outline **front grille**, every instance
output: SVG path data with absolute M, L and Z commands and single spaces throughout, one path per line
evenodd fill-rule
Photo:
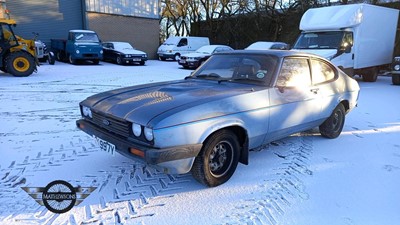
M 83 57 L 88 58 L 98 58 L 98 55 L 97 54 L 93 54 L 87 53 L 88 54 L 83 54 Z
M 93 122 L 97 125 L 111 132 L 124 137 L 128 137 L 130 133 L 130 123 L 126 121 L 113 118 L 97 113 L 96 113 L 92 111 Z

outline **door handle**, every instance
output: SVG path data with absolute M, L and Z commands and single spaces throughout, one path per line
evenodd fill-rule
M 313 94 L 318 94 L 319 88 L 313 88 L 309 90 L 311 91 L 309 92 L 315 93 Z

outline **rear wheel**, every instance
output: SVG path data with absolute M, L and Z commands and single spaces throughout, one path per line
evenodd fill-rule
M 8 55 L 6 59 L 5 71 L 6 71 L 11 74 L 18 77 L 25 77 L 31 75 L 34 71 L 36 67 L 34 58 L 28 53 L 24 51 L 16 51 L 18 52 L 13 52 Z
M 392 75 L 392 83 L 395 85 L 400 85 L 400 74 L 395 74 L 397 75 L 393 74 Z
M 377 67 L 370 67 L 372 68 L 365 69 L 362 76 L 363 77 L 363 81 L 368 82 L 376 82 L 378 76 L 378 72 L 379 72 Z
M 345 110 L 344 105 L 340 103 L 334 110 L 330 116 L 324 122 L 324 123 L 319 126 L 319 129 L 322 136 L 328 138 L 332 139 L 337 138 L 340 134 L 343 128 L 345 120 Z
M 193 165 L 191 172 L 194 178 L 201 183 L 206 185 L 210 187 L 214 187 L 224 183 L 230 179 L 236 169 L 239 159 L 239 153 L 240 147 L 237 136 L 232 132 L 228 130 L 221 130 L 211 135 L 205 142 L 202 149 L 199 154 L 196 158 Z

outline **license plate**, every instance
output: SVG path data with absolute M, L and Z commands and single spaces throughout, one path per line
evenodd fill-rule
M 131 60 L 136 61 L 141 61 L 141 59 L 139 58 L 134 58 Z
M 98 137 L 94 136 L 93 136 L 98 144 L 101 150 L 109 153 L 112 155 L 116 154 L 115 153 L 115 145 Z
M 180 60 L 180 63 L 186 63 L 186 61 L 184 60 Z

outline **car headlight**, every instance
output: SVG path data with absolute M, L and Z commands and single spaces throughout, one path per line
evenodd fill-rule
M 400 65 L 395 65 L 394 68 L 394 70 L 398 71 L 399 69 L 400 71 Z
M 142 130 L 141 125 L 134 123 L 132 123 L 132 131 L 135 136 L 138 137 L 141 135 Z
M 76 54 L 79 54 L 81 52 L 78 50 L 76 50 Z
M 145 54 L 141 56 L 144 58 L 147 58 L 147 54 Z
M 103 50 L 100 50 L 100 54 L 103 54 Z
M 146 140 L 151 141 L 154 139 L 153 132 L 154 131 L 150 128 L 145 127 L 144 129 L 144 133 Z
M 92 118 L 92 113 L 90 108 L 86 106 L 82 106 L 82 111 L 83 115 L 87 117 Z

